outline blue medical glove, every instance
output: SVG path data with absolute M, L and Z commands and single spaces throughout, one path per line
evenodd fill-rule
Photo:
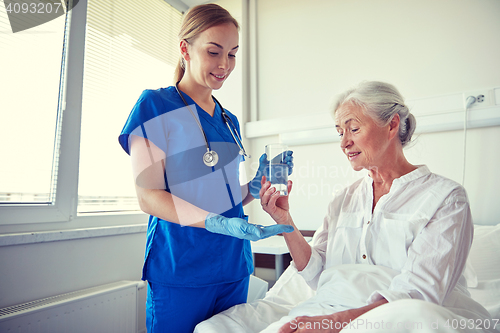
M 259 194 L 261 187 L 261 179 L 265 174 L 266 168 L 269 162 L 265 153 L 260 156 L 259 162 L 259 167 L 257 171 L 256 175 L 249 184 L 249 190 L 252 196 L 256 199 L 260 198 Z M 287 150 L 285 157 L 285 161 L 288 167 L 288 175 L 291 175 L 293 171 L 293 151 Z M 280 160 L 282 158 L 279 156 Z
M 295 229 L 289 225 L 281 225 L 261 226 L 248 223 L 245 219 L 239 218 L 228 218 L 217 214 L 209 213 L 205 220 L 205 229 L 213 233 L 216 233 L 254 241 L 270 237 L 283 232 L 291 232 Z

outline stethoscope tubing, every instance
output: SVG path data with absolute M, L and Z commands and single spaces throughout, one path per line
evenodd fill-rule
M 227 114 L 224 109 L 220 103 L 216 98 L 212 96 L 221 109 L 222 116 L 226 124 L 226 125 L 234 140 L 240 150 L 240 154 L 246 157 L 250 157 L 246 152 L 243 146 L 242 140 L 237 131 L 235 125 L 231 119 Z M 232 125 L 233 129 L 230 129 Z M 231 123 L 231 126 L 228 124 Z
M 212 167 L 217 163 L 218 159 L 217 153 L 215 151 L 211 151 L 209 146 L 209 142 L 200 122 L 194 113 L 189 106 L 187 102 L 178 87 L 179 81 L 175 85 L 176 90 L 178 94 L 191 113 L 204 137 L 205 143 L 207 150 L 203 157 L 204 162 L 207 166 Z M 221 110 L 222 117 L 230 133 L 238 147 L 240 151 L 240 155 L 242 155 L 246 157 L 250 157 L 246 152 L 243 146 L 242 140 L 237 131 L 236 127 L 231 119 L 227 114 L 221 104 L 216 98 L 212 96 L 214 100 L 219 106 Z M 212 156 L 217 160 L 214 162 L 207 162 L 206 159 L 207 156 Z M 230 129 L 232 125 L 233 129 Z
M 207 150 L 208 151 L 210 150 L 207 137 L 204 131 L 200 122 L 194 113 L 189 106 L 183 95 L 181 93 L 178 87 L 178 83 L 179 83 L 178 81 L 175 85 L 176 90 L 178 94 L 181 98 L 184 103 L 188 108 L 188 109 L 192 115 L 201 131 L 204 137 Z

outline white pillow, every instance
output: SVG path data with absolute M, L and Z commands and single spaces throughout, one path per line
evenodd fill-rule
M 261 279 L 253 275 L 250 275 L 249 285 L 248 289 L 247 298 L 247 303 L 250 303 L 258 299 L 260 299 L 264 298 L 266 293 L 268 290 L 268 282 Z
M 493 318 L 500 318 L 500 224 L 493 226 L 487 226 L 475 225 L 474 232 L 474 238 L 464 275 L 466 278 L 472 298 L 479 302 L 489 311 Z
M 500 224 L 494 226 L 486 226 L 476 225 L 474 229 L 474 239 L 468 258 L 469 269 L 471 265 L 477 277 L 477 282 L 488 281 L 496 279 L 500 279 Z

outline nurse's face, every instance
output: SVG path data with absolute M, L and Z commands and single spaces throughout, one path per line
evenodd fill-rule
M 187 57 L 185 56 L 187 63 L 186 73 L 197 85 L 214 90 L 221 88 L 224 82 L 235 67 L 235 58 L 238 47 L 239 37 L 237 27 L 233 24 L 223 24 L 209 28 L 198 35 L 195 40 L 188 44 L 186 42 L 187 53 Z M 182 42 L 181 44 L 181 52 L 182 50 Z
M 335 117 L 336 128 L 341 138 L 340 147 L 350 162 L 354 170 L 358 171 L 362 169 L 366 169 L 370 170 L 381 167 L 388 159 L 387 153 L 389 145 L 389 126 L 381 127 L 369 116 L 364 113 L 360 107 L 352 105 L 343 105 L 337 111 Z

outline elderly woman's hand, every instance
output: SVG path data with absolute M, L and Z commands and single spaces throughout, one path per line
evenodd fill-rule
M 288 196 L 280 196 L 278 191 L 273 187 L 272 187 L 270 181 L 269 183 L 264 175 L 261 180 L 261 189 L 259 193 L 261 199 L 261 203 L 263 210 L 267 212 L 278 224 L 286 224 L 289 217 L 289 207 Z M 292 188 L 292 182 L 288 180 L 288 194 L 289 196 Z
M 337 333 L 345 327 L 356 329 L 359 323 L 356 319 L 365 313 L 377 307 L 389 303 L 385 298 L 360 308 L 355 308 L 334 313 L 330 315 L 318 316 L 299 316 L 281 327 L 278 333 L 298 333 L 302 332 L 313 333 Z M 364 323 L 364 320 L 360 322 Z
M 334 315 L 327 315 L 323 316 L 301 316 L 296 318 L 284 325 L 279 329 L 278 333 L 321 333 L 338 333 L 343 327 L 348 327 L 349 322 L 344 323 L 335 321 Z

